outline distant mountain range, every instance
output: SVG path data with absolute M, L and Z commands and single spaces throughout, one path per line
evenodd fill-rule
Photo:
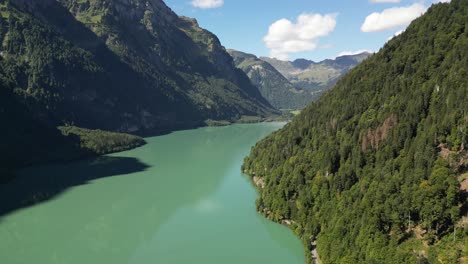
M 293 84 L 268 62 L 261 60 L 254 55 L 230 49 L 228 53 L 232 56 L 237 67 L 244 71 L 250 79 L 253 84 L 258 87 L 263 97 L 267 99 L 273 106 L 279 109 L 299 109 L 304 107 L 312 101 L 313 97 L 311 93 L 302 89 L 296 88 Z
M 332 86 L 347 72 L 373 54 L 364 51 L 363 53 L 352 55 L 341 56 L 334 59 L 329 59 L 319 62 L 303 59 L 299 59 L 292 61 L 284 61 L 272 58 L 262 57 L 260 59 L 270 64 L 284 76 L 298 89 L 302 89 L 312 94 L 313 100 L 316 100 L 321 94 Z
M 303 59 L 298 59 L 294 61 L 285 61 L 264 57 L 259 58 L 254 55 L 230 49 L 228 52 L 234 59 L 236 66 L 241 69 L 247 74 L 254 85 L 258 87 L 262 95 L 274 106 L 279 109 L 301 109 L 320 97 L 320 95 L 332 86 L 347 72 L 372 54 L 365 52 L 359 54 L 353 55 L 340 56 L 335 59 L 329 59 L 319 62 Z

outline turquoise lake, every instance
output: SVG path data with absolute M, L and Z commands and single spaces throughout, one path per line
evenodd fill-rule
M 36 197 L 48 197 L 46 201 L 16 210 L 12 210 L 0 216 L 0 263 L 9 264 L 105 264 L 145 264 L 149 263 L 172 264 L 218 264 L 305 263 L 303 247 L 299 239 L 287 227 L 268 221 L 256 212 L 255 201 L 258 195 L 249 178 L 240 172 L 242 161 L 256 142 L 284 125 L 283 123 L 263 123 L 259 124 L 243 124 L 224 127 L 210 127 L 176 132 L 166 135 L 146 139 L 148 144 L 139 148 L 90 160 L 30 168 L 21 171 L 19 177 L 0 191 L 14 187 L 20 189 L 28 182 L 34 194 L 18 194 L 25 204 Z

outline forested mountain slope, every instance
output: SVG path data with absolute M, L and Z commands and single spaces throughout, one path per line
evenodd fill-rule
M 268 115 L 274 111 L 241 71 L 235 68 L 230 57 L 213 34 L 198 27 L 195 20 L 179 17 L 160 0 L 142 1 L 117 0 L 113 1 L 95 0 L 46 0 L 42 1 L 24 0 L 10 0 L 3 17 L 3 61 L 8 87 L 18 88 L 16 92 L 28 97 L 39 98 L 41 104 L 55 110 L 45 112 L 54 120 L 72 122 L 78 125 L 128 132 L 168 129 L 202 122 L 206 119 L 234 119 L 242 115 Z
M 18 163 L 29 163 L 29 155 L 13 156 L 9 153 L 18 152 L 25 141 L 34 143 L 33 149 L 42 149 L 43 157 L 53 153 L 54 144 L 46 144 L 49 148 L 44 149 L 38 145 L 42 135 L 50 135 L 50 130 L 57 132 L 56 127 L 66 125 L 94 129 L 101 129 L 119 132 L 144 134 L 164 132 L 203 125 L 206 120 L 219 120 L 236 121 L 245 116 L 265 117 L 277 113 L 243 72 L 235 67 L 231 58 L 215 35 L 199 27 L 195 20 L 177 16 L 160 0 L 40 0 L 0 0 L 0 87 L 2 100 L 14 104 L 14 108 L 2 107 L 2 114 L 8 116 L 1 122 L 12 131 L 22 131 L 20 127 L 28 127 L 28 133 L 9 133 L 3 128 L 0 137 L 9 144 L 2 144 L 2 154 Z M 81 133 L 86 130 L 73 129 Z
M 263 97 L 269 101 L 272 105 L 278 109 L 301 109 L 311 103 L 313 98 L 313 93 L 295 87 L 280 73 L 271 65 L 267 62 L 259 59 L 254 55 L 230 49 L 228 52 L 233 58 L 236 66 L 245 72 L 255 86 L 258 87 Z
M 415 20 L 403 34 L 391 40 L 377 53 L 352 70 L 329 91 L 283 128 L 257 144 L 246 159 L 242 169 L 254 177 L 262 192 L 257 206 L 268 218 L 286 223 L 302 238 L 307 250 L 308 260 L 312 264 L 311 242 L 316 240 L 319 255 L 323 263 L 464 263 L 467 259 L 466 244 L 468 239 L 466 178 L 468 160 L 468 0 L 453 0 L 449 3 L 433 5 L 422 17 Z

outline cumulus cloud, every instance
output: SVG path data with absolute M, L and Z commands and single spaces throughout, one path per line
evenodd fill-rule
M 398 3 L 402 1 L 400 0 L 370 0 L 370 2 L 375 3 Z
M 399 30 L 401 31 L 398 31 L 392 35 L 392 36 L 387 39 L 387 41 L 388 41 L 399 35 L 405 31 L 403 30 Z
M 293 22 L 287 19 L 281 19 L 270 25 L 267 35 L 263 39 L 266 45 L 270 50 L 270 56 L 273 57 L 284 60 L 288 59 L 289 54 L 292 53 L 315 50 L 318 46 L 318 38 L 329 35 L 336 28 L 336 14 L 329 14 L 325 15 L 317 14 L 303 14 L 298 17 L 296 22 Z
M 360 54 L 365 52 L 372 53 L 373 53 L 373 51 L 364 49 L 360 49 L 362 50 L 350 51 L 344 51 L 338 54 L 336 57 L 351 55 L 355 55 Z
M 427 9 L 423 4 L 417 3 L 410 6 L 402 7 L 396 7 L 383 10 L 381 13 L 375 12 L 366 17 L 365 21 L 361 27 L 362 32 L 371 32 L 382 31 L 396 27 L 400 26 L 404 26 L 408 25 L 411 21 L 423 14 Z
M 397 31 L 394 35 L 395 36 L 397 36 L 404 32 L 404 30 L 399 30 L 401 31 Z
M 224 4 L 224 0 L 194 0 L 190 3 L 195 7 L 205 9 L 216 8 L 220 7 Z
M 434 0 L 433 3 L 449 3 L 452 1 L 450 0 Z

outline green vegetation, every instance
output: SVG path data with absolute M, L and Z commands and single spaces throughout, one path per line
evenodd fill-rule
M 9 15 L 7 3 L 6 1 L 2 1 L 1 3 L 0 1 L 0 13 L 2 18 L 4 19 L 8 19 L 9 17 Z
M 304 90 L 295 88 L 287 79 L 272 66 L 268 63 L 259 59 L 254 55 L 232 50 L 228 50 L 229 54 L 233 57 L 236 66 L 247 74 L 251 81 L 259 90 L 264 98 L 265 98 L 275 107 L 279 109 L 302 109 L 312 101 L 312 93 L 308 92 Z
M 204 120 L 230 120 L 243 115 L 253 115 L 265 117 L 278 113 L 270 106 L 242 72 L 234 67 L 232 60 L 214 35 L 198 26 L 194 20 L 178 17 L 160 0 L 145 1 L 141 0 L 135 1 L 129 6 L 126 1 L 85 1 L 81 0 L 39 1 L 28 0 L 22 1 L 12 0 L 7 10 L 11 16 L 1 21 L 1 35 L 3 46 L 2 73 L 5 87 L 15 91 L 16 96 L 35 102 L 39 111 L 57 126 L 67 123 L 82 127 L 130 132 L 148 133 L 202 125 Z M 33 13 L 27 12 L 31 8 L 35 9 Z
M 299 115 L 301 111 L 297 110 L 293 111 L 290 112 L 295 116 Z
M 79 137 L 80 141 L 80 149 L 87 152 L 98 155 L 109 153 L 118 152 L 138 147 L 144 145 L 145 141 L 140 137 L 132 135 L 119 133 L 111 132 L 100 130 L 91 130 L 77 127 L 73 126 L 63 126 L 58 128 L 64 136 L 75 136 Z
M 260 118 L 257 116 L 241 116 L 238 122 L 241 123 L 256 123 L 264 121 L 266 119 Z
M 217 126 L 227 126 L 232 124 L 232 122 L 225 120 L 214 120 L 208 119 L 210 120 L 206 120 L 205 123 L 208 126 L 216 127 Z
M 14 177 L 14 170 L 15 168 L 53 161 L 65 161 L 118 151 L 130 149 L 144 144 L 144 140 L 139 137 L 126 134 L 115 133 L 103 131 L 96 131 L 69 126 L 58 129 L 51 124 L 45 123 L 35 116 L 30 109 L 26 108 L 20 97 L 15 96 L 12 91 L 0 86 L 0 119 L 4 125 L 0 133 L 0 183 L 6 182 Z
M 388 42 L 380 52 L 366 60 L 339 81 L 336 86 L 303 111 L 291 122 L 256 145 L 244 162 L 243 170 L 251 175 L 261 179 L 265 186 L 258 201 L 258 210 L 274 221 L 292 220 L 290 227 L 301 237 L 305 245 L 309 263 L 312 263 L 311 242 L 316 240 L 318 253 L 323 263 L 459 263 L 466 254 L 468 227 L 461 217 L 467 214 L 467 191 L 461 187 L 459 180 L 468 168 L 468 45 L 468 2 L 464 0 L 452 0 L 450 4 L 438 4 L 430 8 L 427 13 L 413 22 L 404 33 Z

